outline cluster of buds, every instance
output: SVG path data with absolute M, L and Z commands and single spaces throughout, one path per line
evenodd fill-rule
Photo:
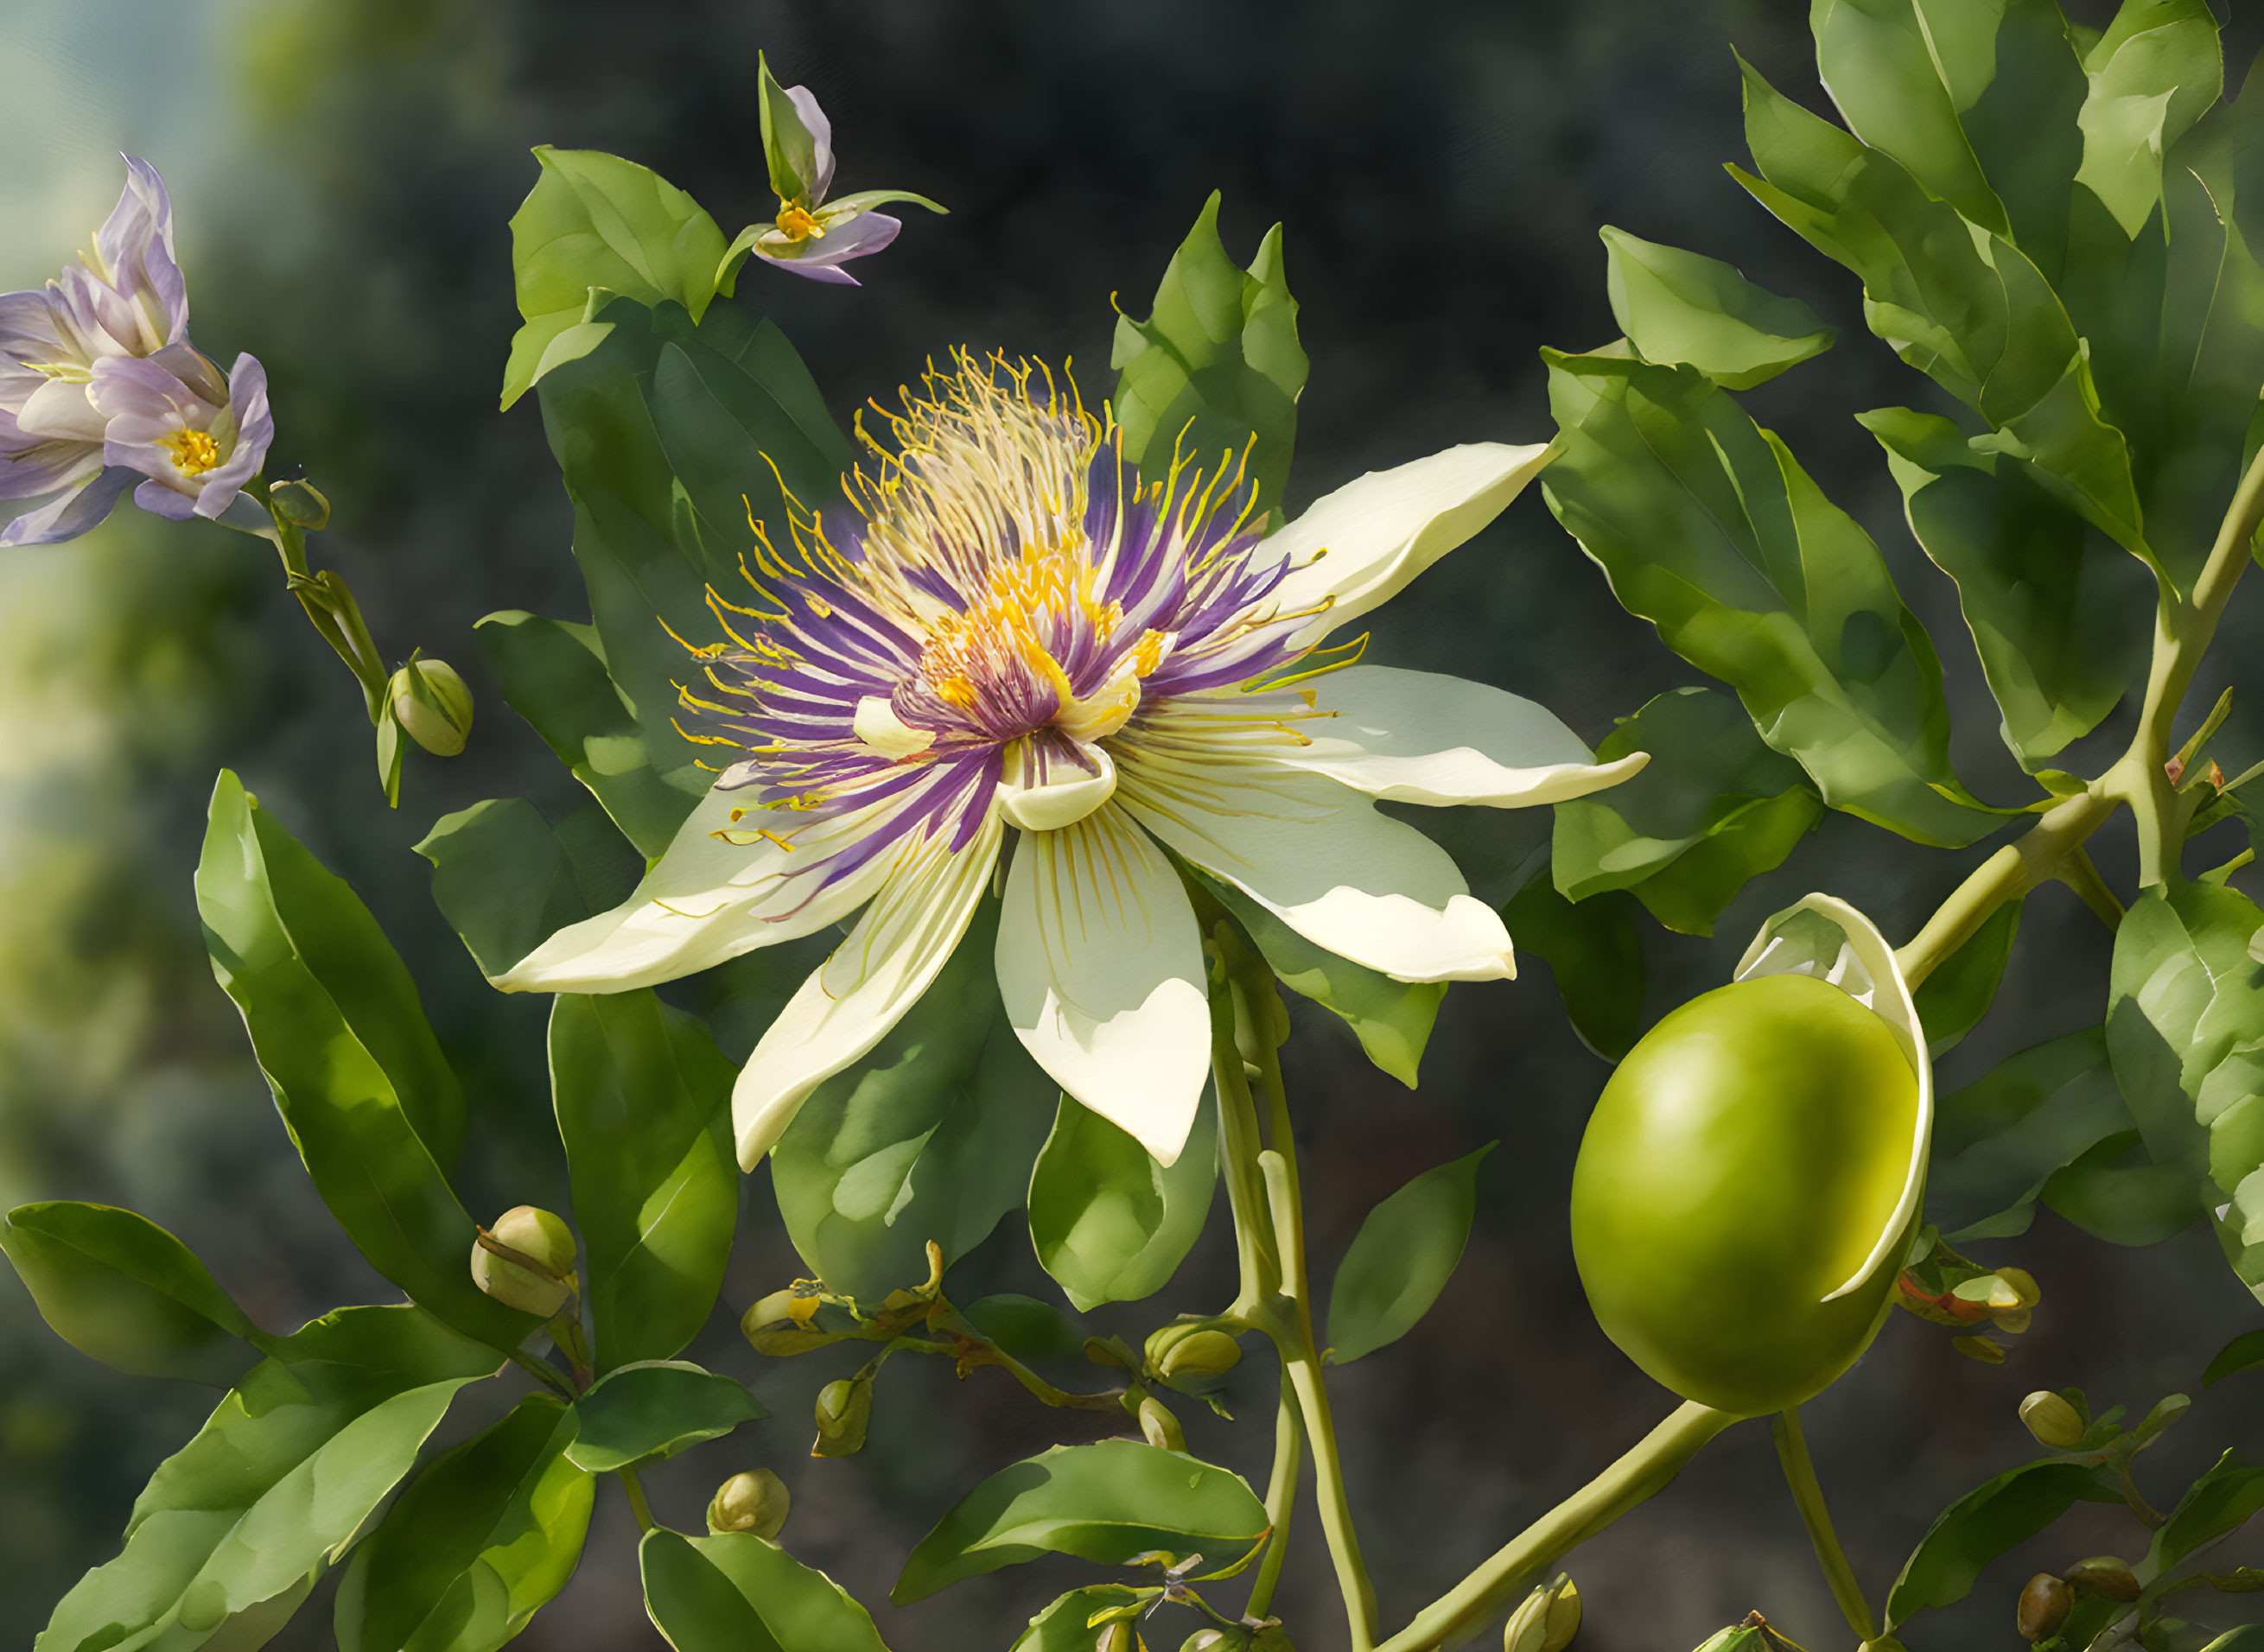
M 2016 1601 L 2015 1628 L 2023 1640 L 2032 1644 L 2052 1639 L 2065 1623 L 2079 1594 L 2088 1594 L 2123 1605 L 2139 1600 L 2144 1587 L 2127 1562 L 2113 1555 L 2092 1557 L 2070 1567 L 2062 1574 L 2037 1573 L 2026 1583 Z
M 1906 1311 L 1928 1322 L 1959 1330 L 1951 1345 L 1963 1355 L 1992 1366 L 2004 1363 L 2007 1351 L 1989 1332 L 2017 1337 L 2028 1329 L 2042 1293 L 2032 1275 L 2019 1267 L 1985 1268 L 1956 1253 L 1930 1227 L 1922 1229 L 1912 1249 L 1914 1258 L 1899 1274 L 1894 1301 Z
M 1553 1583 L 1535 1588 L 1511 1617 L 1504 1631 L 1504 1652 L 1563 1652 L 1573 1641 L 1580 1626 L 1582 1612 L 1579 1593 L 1568 1575 L 1560 1575 Z

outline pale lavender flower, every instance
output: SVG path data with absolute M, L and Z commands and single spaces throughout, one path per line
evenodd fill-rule
M 96 364 L 91 387 L 93 404 L 106 421 L 102 455 L 107 466 L 139 473 L 145 478 L 135 489 L 134 502 L 146 511 L 179 521 L 192 515 L 219 519 L 260 467 L 274 434 L 265 370 L 254 356 L 240 354 L 225 385 L 210 362 L 196 358 L 200 372 L 192 384 L 149 360 L 115 356 Z

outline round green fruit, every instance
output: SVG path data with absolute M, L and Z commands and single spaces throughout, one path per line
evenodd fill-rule
M 1883 1315 L 1897 1269 L 1886 1257 L 1854 1289 L 1835 1296 L 1864 1267 L 1903 1202 L 1921 1103 L 1918 1078 L 1887 1022 L 1835 987 L 1810 976 L 1785 974 L 1751 979 L 1705 994 L 1669 1014 L 1632 1049 L 1607 1083 L 1587 1127 L 1574 1175 L 1570 1210 L 1575 1260 L 1598 1322 L 1645 1373 L 1687 1399 L 1745 1416 L 1781 1411 L 1827 1387 L 1861 1353 Z

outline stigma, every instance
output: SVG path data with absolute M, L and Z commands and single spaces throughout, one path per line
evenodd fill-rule
M 217 467 L 221 459 L 217 441 L 207 432 L 192 429 L 182 429 L 159 439 L 158 444 L 170 453 L 178 470 L 185 477 L 201 475 Z

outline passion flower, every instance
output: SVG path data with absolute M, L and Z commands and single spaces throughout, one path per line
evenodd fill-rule
M 1931 1119 L 1931 1084 L 1914 1011 L 1888 945 L 1858 912 L 1830 897 L 1812 896 L 1766 925 L 1732 984 L 1701 996 L 1665 1017 L 1622 1061 L 1592 1114 L 1576 1166 L 1571 1208 L 1575 1258 L 1594 1314 L 1607 1334 L 1649 1374 L 1685 1398 L 1745 1416 L 1782 1410 L 1821 1390 L 1853 1364 L 1876 1330 L 1918 1213 Z

